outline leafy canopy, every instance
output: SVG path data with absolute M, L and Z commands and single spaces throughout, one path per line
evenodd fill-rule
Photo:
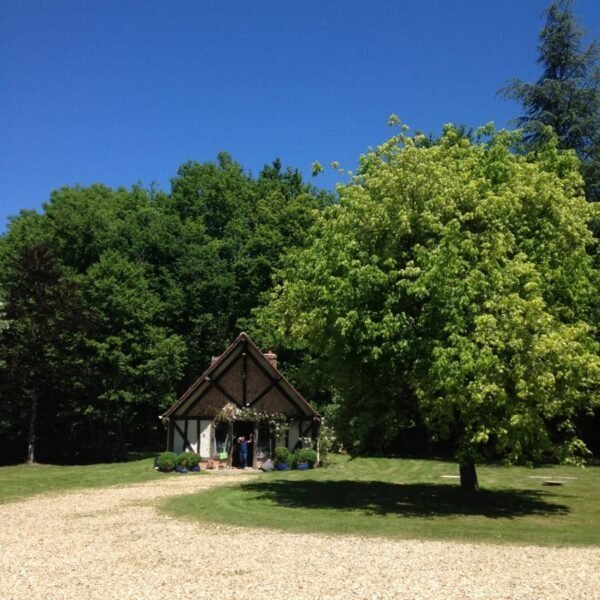
M 254 178 L 226 153 L 220 153 L 216 162 L 185 162 L 173 179 L 171 193 L 138 187 L 114 190 L 102 185 L 65 187 L 53 192 L 42 213 L 24 213 L 13 219 L 6 234 L 0 236 L 0 435 L 14 457 L 21 456 L 28 434 L 41 460 L 88 460 L 122 457 L 128 444 L 141 449 L 162 443 L 157 417 L 248 322 L 260 294 L 271 286 L 271 274 L 289 248 L 306 244 L 306 234 L 321 206 L 331 202 L 331 196 L 303 183 L 300 173 L 275 161 Z
M 471 141 L 450 125 L 436 142 L 401 133 L 361 158 L 358 172 L 346 186 L 339 186 L 340 204 L 326 209 L 313 233 L 312 245 L 291 254 L 267 306 L 258 311 L 259 324 L 282 344 L 308 349 L 319 356 L 342 400 L 345 441 L 360 449 L 371 436 L 390 439 L 418 413 L 435 436 L 457 440 L 457 458 L 465 464 L 492 452 L 516 461 L 553 454 L 571 459 L 584 449 L 573 436 L 573 416 L 597 404 L 600 369 L 597 338 L 597 276 L 585 247 L 594 244 L 588 224 L 596 208 L 584 200 L 576 154 L 558 150 L 555 137 L 532 154 L 514 153 L 520 136 L 486 127 Z

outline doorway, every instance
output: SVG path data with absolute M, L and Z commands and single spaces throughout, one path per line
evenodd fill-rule
M 241 464 L 239 452 L 238 439 L 240 436 L 244 436 L 248 440 L 249 440 L 254 431 L 254 422 L 238 421 L 233 422 L 233 439 L 234 443 L 232 451 L 232 466 L 236 468 L 241 468 Z M 254 442 L 248 444 L 248 466 L 252 466 L 254 461 Z

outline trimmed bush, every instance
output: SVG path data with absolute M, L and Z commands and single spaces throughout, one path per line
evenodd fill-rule
M 159 455 L 156 463 L 160 471 L 168 472 L 173 471 L 177 465 L 178 455 L 172 452 L 165 452 Z
M 295 460 L 296 464 L 301 463 L 308 463 L 311 468 L 314 467 L 317 460 L 317 453 L 314 449 L 310 448 L 303 448 L 296 451 L 295 456 Z
M 274 459 L 275 465 L 280 464 L 284 464 L 291 465 L 293 455 L 291 455 L 287 448 L 283 447 L 276 447 L 274 453 Z
M 183 452 L 178 456 L 176 461 L 177 465 L 185 468 L 190 469 L 197 466 L 200 461 L 200 457 L 197 453 L 193 452 Z

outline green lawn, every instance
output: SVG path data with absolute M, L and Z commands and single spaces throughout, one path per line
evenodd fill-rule
M 102 487 L 120 484 L 143 482 L 166 475 L 154 471 L 152 458 L 130 462 L 76 466 L 34 465 L 30 466 L 22 465 L 16 466 L 0 467 L 0 503 L 8 502 L 36 494 L 47 492 L 56 492 L 70 489 L 83 488 Z
M 164 511 L 178 517 L 234 525 L 276 528 L 289 531 L 382 536 L 393 538 L 422 538 L 544 545 L 600 545 L 600 467 L 581 468 L 561 466 L 539 468 L 488 466 L 477 467 L 481 491 L 474 497 L 463 496 L 457 480 L 441 476 L 457 474 L 457 465 L 443 461 L 371 458 L 348 459 L 340 456 L 328 469 L 261 474 L 249 482 L 210 490 L 202 493 L 166 499 L 162 505 Z M 543 480 L 552 478 L 564 482 L 559 488 L 542 486 Z

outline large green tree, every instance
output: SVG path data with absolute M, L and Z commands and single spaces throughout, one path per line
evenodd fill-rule
M 156 416 L 203 370 L 213 354 L 220 354 L 241 328 L 250 326 L 251 314 L 261 293 L 270 287 L 272 273 L 289 249 L 306 244 L 306 233 L 321 207 L 332 199 L 305 184 L 297 170 L 283 169 L 279 160 L 266 167 L 255 178 L 224 152 L 214 162 L 182 164 L 168 193 L 136 186 L 131 189 L 111 189 L 102 185 L 66 187 L 53 191 L 41 214 L 25 213 L 11 221 L 8 232 L 0 237 L 0 301 L 11 326 L 0 334 L 0 434 L 18 454 L 24 454 L 29 443 L 31 461 L 36 453 L 44 460 L 91 460 L 122 457 L 128 444 L 156 448 L 163 440 Z
M 345 439 L 359 444 L 375 432 L 379 438 L 391 437 L 419 414 L 435 437 L 454 439 L 464 488 L 476 488 L 475 460 L 494 453 L 515 461 L 553 456 L 563 459 L 575 458 L 584 447 L 573 435 L 573 416 L 597 404 L 600 362 L 596 340 L 598 279 L 585 246 L 594 243 L 588 224 L 596 207 L 584 200 L 577 156 L 549 144 L 528 155 L 513 152 L 514 135 L 481 131 L 483 137 L 473 142 L 449 126 L 435 143 L 401 134 L 361 158 L 359 171 L 349 184 L 339 189 L 341 203 L 326 210 L 308 248 L 292 254 L 269 303 L 257 313 L 262 328 L 279 338 L 280 343 L 308 349 L 320 357 L 341 399 L 346 424 Z
M 331 195 L 319 192 L 303 182 L 299 171 L 288 168 L 284 170 L 279 160 L 264 167 L 256 179 L 252 177 L 226 153 L 220 153 L 215 163 L 188 162 L 181 167 L 172 182 L 172 193 L 166 204 L 182 222 L 182 233 L 179 243 L 182 251 L 172 270 L 181 295 L 176 307 L 174 328 L 184 336 L 189 353 L 186 383 L 201 370 L 213 354 L 219 354 L 229 340 L 241 330 L 251 326 L 251 311 L 258 303 L 259 296 L 271 287 L 272 274 L 288 251 L 306 244 L 306 233 L 314 221 L 319 210 L 332 201 Z
M 20 438 L 26 443 L 27 463 L 36 462 L 40 433 L 48 434 L 46 423 L 61 410 L 56 393 L 67 381 L 72 383 L 74 374 L 79 367 L 77 353 L 81 348 L 84 310 L 77 286 L 53 255 L 42 227 L 43 218 L 30 212 L 24 214 L 0 246 L 0 284 L 4 297 L 4 314 L 9 324 L 3 331 L 0 346 L 0 408 L 3 416 L 0 422 L 0 434 L 9 447 Z
M 540 36 L 538 64 L 542 67 L 542 73 L 536 83 L 529 83 L 516 79 L 501 91 L 503 95 L 522 104 L 525 113 L 518 120 L 519 126 L 523 127 L 527 144 L 531 147 L 544 143 L 548 135 L 546 127 L 550 126 L 558 137 L 561 147 L 575 150 L 582 162 L 582 171 L 586 184 L 586 194 L 589 200 L 600 201 L 600 67 L 598 63 L 598 46 L 596 41 L 586 48 L 582 44 L 583 33 L 571 10 L 572 4 L 571 0 L 557 0 L 545 11 L 546 22 Z

